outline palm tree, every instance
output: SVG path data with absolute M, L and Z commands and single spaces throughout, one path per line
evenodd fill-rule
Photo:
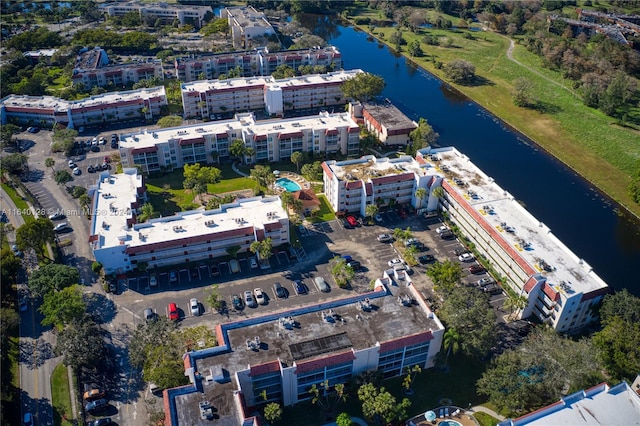
M 459 351 L 461 346 L 460 341 L 460 336 L 458 332 L 457 332 L 455 328 L 448 328 L 443 337 L 443 344 L 446 351 L 445 365 L 448 358 L 451 353 L 455 354 Z
M 378 206 L 374 204 L 370 204 L 365 206 L 365 215 L 371 218 L 377 214 L 379 210 Z
M 292 153 L 290 158 L 292 163 L 296 164 L 298 174 L 300 171 L 300 163 L 303 159 L 303 153 L 299 151 L 296 151 Z
M 503 307 L 509 310 L 509 316 L 512 317 L 514 312 L 518 312 L 522 310 L 526 307 L 528 303 L 528 299 L 522 295 L 516 296 L 511 296 L 505 300 Z
M 425 188 L 421 187 L 416 190 L 415 195 L 418 200 L 418 204 L 417 208 L 423 207 L 422 206 L 422 200 L 426 198 L 427 196 L 427 191 Z
M 141 208 L 141 213 L 138 217 L 139 222 L 144 222 L 155 217 L 157 213 L 156 213 L 154 208 L 152 204 L 150 203 L 145 203 Z
M 46 158 L 44 163 L 46 167 L 51 168 L 53 174 L 53 168 L 55 164 L 55 160 L 53 158 L 47 157 L 49 158 Z
M 433 190 L 433 194 L 434 196 L 439 198 L 443 198 L 445 194 L 444 189 L 440 186 L 438 187 L 437 187 Z

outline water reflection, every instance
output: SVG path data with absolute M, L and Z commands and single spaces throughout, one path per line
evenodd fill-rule
M 440 91 L 446 99 L 452 103 L 457 104 L 464 104 L 470 100 L 463 94 L 451 86 L 445 83 L 441 83 L 439 87 Z
M 314 34 L 326 40 L 328 40 L 339 37 L 341 34 L 339 28 L 339 22 L 337 18 L 326 15 L 310 14 L 302 13 L 296 15 L 295 18 L 302 26 L 310 30 Z

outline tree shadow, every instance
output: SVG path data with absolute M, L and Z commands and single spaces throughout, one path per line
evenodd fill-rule
M 21 411 L 24 413 L 30 412 L 35 417 L 37 412 L 38 423 L 42 425 L 62 424 L 62 418 L 60 413 L 52 406 L 52 402 L 50 400 L 43 398 L 36 399 L 31 397 L 26 391 L 22 390 L 20 393 L 21 406 L 21 410 L 17 410 L 17 414 L 19 417 Z M 19 422 L 13 424 L 21 424 L 22 418 Z
M 115 317 L 117 313 L 117 308 L 114 302 L 106 297 L 104 294 L 96 293 L 92 293 L 86 297 L 87 308 L 87 312 L 90 312 L 95 321 L 99 324 L 103 324 L 111 322 Z
M 55 357 L 53 346 L 42 338 L 40 338 L 33 340 L 21 339 L 19 346 L 19 362 L 26 365 L 31 370 L 37 369 L 44 364 L 47 360 Z
M 486 86 L 495 86 L 494 82 L 484 77 L 477 75 L 476 74 L 472 82 L 463 85 L 471 87 Z
M 563 109 L 557 105 L 548 102 L 542 101 L 538 100 L 536 104 L 535 103 L 534 109 L 544 114 L 557 114 L 563 111 Z

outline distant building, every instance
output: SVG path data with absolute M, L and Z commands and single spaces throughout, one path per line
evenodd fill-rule
M 385 378 L 396 377 L 406 373 L 408 367 L 417 365 L 424 369 L 434 367 L 436 355 L 441 350 L 444 328 L 438 318 L 428 307 L 414 286 L 396 285 L 386 272 L 374 284 L 374 290 L 368 293 L 343 295 L 324 300 L 319 304 L 300 305 L 269 314 L 244 318 L 217 325 L 218 346 L 184 354 L 185 375 L 189 377 L 189 385 L 164 391 L 165 424 L 175 426 L 202 424 L 200 402 L 204 400 L 215 409 L 217 416 L 216 423 L 222 425 L 260 425 L 254 413 L 267 403 L 277 402 L 287 407 L 311 398 L 310 388 L 314 385 L 321 387 L 326 380 L 332 386 L 345 383 L 352 377 L 368 371 L 379 371 Z
M 578 14 L 578 20 L 556 15 L 551 15 L 547 17 L 548 22 L 559 20 L 567 23 L 575 35 L 583 33 L 590 37 L 596 34 L 601 34 L 610 39 L 622 44 L 633 47 L 633 40 L 640 37 L 640 15 L 613 14 L 578 8 L 576 10 Z
M 156 77 L 161 80 L 164 80 L 164 72 L 162 61 L 155 59 L 149 59 L 143 62 L 139 62 L 135 61 L 128 63 L 108 65 L 109 59 L 106 53 L 103 49 L 97 47 L 90 50 L 85 50 L 78 55 L 72 74 L 72 82 L 76 85 L 82 83 L 86 91 L 96 86 L 117 88 L 123 86 Z
M 609 287 L 584 260 L 580 258 L 567 247 L 542 223 L 537 220 L 516 200 L 476 166 L 463 154 L 451 147 L 419 150 L 415 159 L 407 156 L 392 159 L 367 156 L 358 159 L 342 161 L 327 161 L 322 164 L 323 169 L 324 191 L 329 202 L 336 212 L 365 214 L 367 205 L 389 206 L 398 205 L 410 206 L 420 212 L 441 210 L 471 243 L 482 257 L 495 271 L 502 286 L 527 299 L 527 305 L 520 313 L 521 319 L 533 315 L 560 333 L 575 333 L 598 319 L 594 309 L 609 291 Z M 421 199 L 416 195 L 419 188 L 424 189 L 425 195 Z M 437 197 L 434 191 L 441 187 L 444 195 Z
M 161 3 L 153 3 L 155 4 L 132 2 L 115 2 L 99 5 L 99 8 L 106 14 L 110 16 L 122 16 L 128 13 L 133 12 L 139 13 L 142 22 L 159 19 L 164 24 L 171 24 L 177 20 L 180 26 L 189 24 L 196 28 L 202 27 L 207 13 L 213 13 L 211 6 L 202 6 L 180 5 Z
M 227 18 L 232 37 L 234 49 L 250 49 L 253 47 L 263 46 L 267 44 L 268 38 L 276 35 L 275 31 L 272 26 L 267 20 L 263 12 L 259 12 L 254 8 L 250 6 L 246 7 L 242 7 L 224 8 L 220 10 L 220 14 L 221 18 Z M 255 38 L 260 41 L 254 42 Z
M 559 425 L 584 426 L 613 425 L 635 425 L 640 424 L 640 396 L 625 381 L 615 386 L 610 386 L 605 383 L 562 397 L 559 401 L 513 420 L 508 419 L 499 423 L 498 426 L 536 426 Z
M 198 80 L 214 80 L 219 78 L 222 74 L 226 75 L 232 70 L 239 68 L 243 77 L 262 76 L 270 76 L 278 66 L 287 65 L 297 72 L 300 66 L 306 65 L 315 66 L 324 66 L 329 71 L 342 69 L 342 56 L 336 47 L 332 46 L 314 48 L 269 52 L 267 48 L 259 48 L 242 52 L 229 52 L 176 58 L 174 63 L 175 67 L 176 77 L 183 82 L 188 82 Z
M 203 117 L 212 119 L 221 114 L 249 111 L 261 111 L 273 116 L 281 116 L 288 112 L 299 109 L 328 108 L 345 105 L 346 101 L 341 89 L 343 82 L 355 76 L 360 70 L 352 70 L 321 74 L 308 75 L 277 80 L 271 77 L 238 78 L 223 80 L 208 80 L 181 84 L 184 113 L 185 118 Z
M 78 101 L 70 101 L 50 96 L 9 95 L 0 101 L 0 117 L 1 123 L 14 122 L 18 124 L 33 125 L 48 127 L 58 124 L 71 128 L 127 122 L 138 123 L 142 120 L 150 119 L 160 116 L 161 108 L 167 104 L 165 90 L 163 86 L 152 88 L 146 88 L 123 92 L 111 92 L 89 97 Z
M 271 238 L 274 247 L 289 243 L 289 220 L 279 197 L 242 199 L 213 210 L 199 209 L 137 223 L 138 211 L 147 199 L 143 178 L 135 168 L 125 168 L 121 174 L 99 173 L 96 185 L 89 188 L 89 195 L 94 198 L 91 208 L 92 218 L 89 242 L 96 260 L 102 264 L 105 272 L 120 274 L 136 269 L 139 263 L 151 268 L 180 264 L 192 264 L 227 255 L 227 248 L 239 246 L 241 252 L 247 252 L 252 242 Z
M 29 59 L 31 63 L 35 63 L 42 62 L 50 65 L 53 56 L 59 49 L 40 49 L 35 51 L 27 51 L 22 54 Z
M 252 114 L 236 114 L 235 119 L 172 128 L 158 129 L 151 132 L 145 130 L 134 133 L 121 135 L 119 147 L 122 162 L 124 167 L 140 166 L 144 173 L 153 172 L 199 162 L 211 163 L 230 158 L 229 146 L 237 139 L 242 140 L 246 146 L 253 149 L 253 156 L 245 158 L 246 163 L 283 161 L 289 159 L 293 151 L 297 151 L 328 155 L 338 152 L 358 154 L 359 146 L 359 128 L 346 113 L 329 114 L 325 112 L 318 115 L 284 119 L 256 121 Z
M 349 108 L 352 116 L 357 122 L 363 122 L 365 127 L 379 139 L 384 145 L 401 145 L 405 146 L 411 142 L 410 133 L 418 127 L 417 123 L 406 116 L 396 107 L 389 102 L 373 102 L 361 103 L 357 102 L 350 104 Z

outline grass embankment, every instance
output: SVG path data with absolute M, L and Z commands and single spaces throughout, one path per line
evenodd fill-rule
M 2 187 L 12 200 L 16 207 L 19 212 L 25 212 L 30 211 L 28 204 L 21 196 L 17 194 L 16 190 L 10 186 L 2 182 Z M 35 221 L 34 215 L 30 214 L 21 214 L 26 224 L 27 223 Z
M 471 86 L 451 85 L 532 140 L 580 174 L 633 213 L 640 216 L 640 206 L 634 203 L 627 193 L 627 186 L 637 167 L 637 160 L 640 156 L 640 132 L 618 126 L 616 119 L 607 116 L 597 110 L 584 106 L 581 100 L 565 88 L 571 83 L 563 80 L 561 73 L 541 67 L 540 58 L 516 44 L 513 55 L 523 66 L 509 60 L 506 55 L 510 40 L 500 35 L 484 31 L 428 29 L 422 28 L 416 34 L 404 29 L 403 37 L 409 44 L 414 40 L 420 41 L 425 57 L 410 59 L 436 76 L 446 81 L 444 70 L 435 68 L 437 62 L 444 64 L 456 59 L 467 60 L 475 65 L 478 84 Z M 533 83 L 539 103 L 537 109 L 520 108 L 513 104 L 511 96 L 514 81 L 519 77 L 525 77 Z M 374 27 L 372 34 L 384 43 L 396 29 L 389 27 Z M 434 46 L 423 43 L 422 39 L 426 33 L 437 37 L 443 46 Z M 354 11 L 360 16 L 377 17 L 379 12 L 361 8 Z M 631 116 L 640 117 L 640 107 L 631 111 Z M 442 15 L 457 24 L 460 18 Z M 407 46 L 401 46 L 402 54 L 408 57 Z M 371 33 L 369 26 L 358 26 L 364 31 Z M 548 81 L 543 76 L 558 82 L 560 86 Z M 530 71 L 527 67 L 534 69 L 542 76 Z
M 478 422 L 480 426 L 495 426 L 498 424 L 499 420 L 493 417 L 488 414 L 481 412 L 477 412 L 473 415 Z
M 73 425 L 71 419 L 73 418 L 72 413 L 70 391 L 70 385 L 68 379 L 68 372 L 67 367 L 62 364 L 57 365 L 52 372 L 51 381 L 52 401 L 54 420 L 54 424 L 58 425 L 67 426 Z

